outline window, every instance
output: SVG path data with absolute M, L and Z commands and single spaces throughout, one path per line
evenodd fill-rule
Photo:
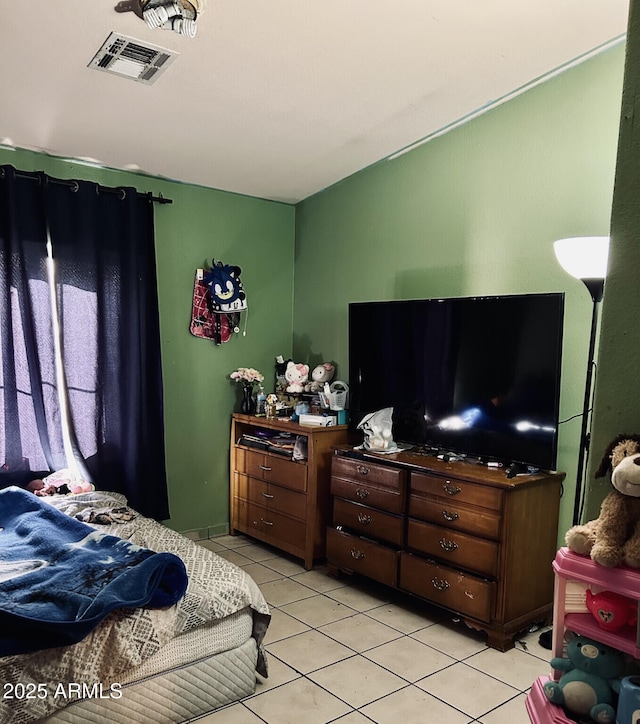
M 52 470 L 70 466 L 75 458 L 98 487 L 124 493 L 132 505 L 150 517 L 168 518 L 164 455 L 162 389 L 152 201 L 132 189 L 105 189 L 89 182 L 65 182 L 0 166 L 0 346 L 3 354 L 0 375 L 0 463 L 13 468 L 26 465 L 32 470 Z

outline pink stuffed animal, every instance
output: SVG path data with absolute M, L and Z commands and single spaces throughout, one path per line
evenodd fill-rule
M 602 629 L 612 631 L 616 631 L 627 625 L 634 625 L 637 620 L 637 602 L 620 594 L 610 591 L 593 594 L 590 589 L 586 589 L 586 605 Z

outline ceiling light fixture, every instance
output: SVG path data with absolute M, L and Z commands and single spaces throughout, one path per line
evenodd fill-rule
M 196 23 L 198 15 L 202 10 L 204 0 L 142 0 L 141 5 L 143 18 L 149 27 L 169 29 L 177 33 L 191 38 L 195 37 L 197 28 Z

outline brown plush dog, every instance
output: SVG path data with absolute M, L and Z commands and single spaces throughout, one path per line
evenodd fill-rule
M 614 490 L 608 493 L 602 503 L 599 517 L 582 525 L 577 525 L 568 530 L 564 539 L 571 550 L 582 555 L 590 555 L 591 559 L 605 567 L 614 567 L 623 563 L 631 567 L 640 568 L 640 434 L 623 434 L 616 437 L 609 445 L 594 477 L 602 477 L 611 471 L 611 480 Z

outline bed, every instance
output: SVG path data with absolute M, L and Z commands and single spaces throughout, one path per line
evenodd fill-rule
M 174 605 L 161 608 L 117 608 L 111 611 L 81 640 L 73 644 L 0 656 L 0 721 L 4 724 L 82 724 L 94 722 L 98 724 L 175 724 L 192 720 L 254 692 L 258 675 L 267 677 L 267 662 L 262 643 L 270 620 L 269 608 L 256 583 L 243 570 L 200 545 L 129 508 L 122 494 L 95 491 L 74 495 L 58 495 L 40 499 L 63 514 L 83 522 L 92 529 L 151 551 L 172 553 L 184 563 L 186 592 Z

